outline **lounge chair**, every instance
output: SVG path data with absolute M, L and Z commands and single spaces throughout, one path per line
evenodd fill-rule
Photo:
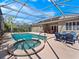
M 74 41 L 78 40 L 78 36 L 76 32 L 70 32 L 71 35 L 73 35 L 73 40 L 76 40 Z
M 67 33 L 66 32 L 58 33 L 57 32 L 55 33 L 56 39 L 55 40 L 64 42 L 70 44 L 74 44 L 75 42 L 78 38 L 77 34 L 75 33 L 77 32 L 73 32 Z
M 73 44 L 74 44 L 77 39 L 78 41 L 78 37 L 77 33 L 72 31 L 73 32 L 71 32 L 67 34 L 66 35 L 66 43 Z
M 61 36 L 62 34 L 62 37 L 61 38 L 64 43 L 66 40 L 66 38 L 67 32 L 62 32 Z
M 56 39 L 54 40 L 61 41 L 62 37 L 61 39 L 62 35 L 60 33 L 56 32 L 55 35 Z

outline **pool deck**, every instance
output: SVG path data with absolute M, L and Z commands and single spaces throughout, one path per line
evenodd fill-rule
M 79 45 L 77 41 L 73 46 L 71 45 L 60 42 L 54 40 L 55 38 L 54 34 L 46 34 L 46 35 L 48 39 L 46 43 L 45 42 L 45 47 L 39 52 L 33 55 L 31 55 L 23 57 L 18 57 L 14 56 L 16 57 L 12 56 L 10 58 L 10 56 L 7 52 L 7 46 L 10 46 L 8 45 L 15 43 L 11 40 L 10 36 L 11 37 L 9 33 L 7 33 L 4 35 L 4 39 L 1 41 L 5 43 L 2 44 L 2 47 L 0 47 L 0 59 L 16 59 L 14 58 L 21 59 L 79 59 Z M 31 33 L 37 34 L 39 33 L 32 32 Z M 40 34 L 43 35 L 45 34 Z M 20 53 L 21 53 L 21 52 L 20 51 Z

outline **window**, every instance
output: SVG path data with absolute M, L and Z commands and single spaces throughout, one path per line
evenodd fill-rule
M 54 30 L 54 27 L 52 25 L 52 30 Z
M 68 23 L 66 23 L 66 30 L 68 30 Z
M 70 23 L 66 23 L 66 30 L 72 30 L 72 26 L 73 28 L 72 23 L 73 22 L 68 22 Z
M 70 23 L 66 23 L 66 30 L 79 30 L 79 22 L 68 22 Z
M 70 22 L 68 27 L 70 31 L 71 29 L 72 31 L 72 23 Z
M 73 30 L 76 30 L 77 26 L 76 27 L 76 22 L 73 22 Z

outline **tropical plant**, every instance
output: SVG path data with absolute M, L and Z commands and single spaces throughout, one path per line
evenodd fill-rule
M 5 32 L 27 32 L 31 31 L 31 25 L 28 24 L 24 22 L 20 22 L 22 23 L 20 25 L 17 21 L 17 24 L 12 22 L 15 21 L 13 19 L 15 18 L 11 17 L 7 17 L 9 18 L 4 22 L 5 26 Z

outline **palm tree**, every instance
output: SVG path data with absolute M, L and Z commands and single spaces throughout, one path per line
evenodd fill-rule
M 6 26 L 4 27 L 7 27 L 7 31 L 13 32 L 13 26 L 14 28 L 13 19 L 15 17 L 12 16 L 10 16 L 4 21 Z

